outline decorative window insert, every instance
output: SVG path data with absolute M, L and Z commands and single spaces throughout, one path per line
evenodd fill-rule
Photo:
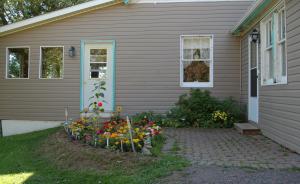
M 40 50 L 40 78 L 43 79 L 62 79 L 63 77 L 63 72 L 64 52 L 64 47 L 60 46 L 42 46 Z
M 181 87 L 213 87 L 213 36 L 209 35 L 185 35 L 181 36 L 180 67 L 180 81 Z
M 107 74 L 106 75 L 107 71 L 107 49 L 90 49 L 90 77 L 91 79 L 95 79 L 106 80 Z
M 28 79 L 29 77 L 29 54 L 30 50 L 29 47 L 10 47 L 12 48 L 7 48 L 7 59 L 6 78 L 11 79 Z
M 285 9 L 283 4 L 281 4 L 268 16 L 262 21 L 261 26 L 262 33 L 261 53 L 262 51 L 261 60 L 261 76 L 262 80 L 261 81 L 262 85 L 266 85 L 285 84 L 287 83 L 287 70 L 286 47 L 286 18 Z

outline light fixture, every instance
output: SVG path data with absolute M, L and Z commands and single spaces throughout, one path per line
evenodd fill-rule
M 260 34 L 258 30 L 256 29 L 254 29 L 250 35 L 251 35 L 251 38 L 254 43 L 255 43 L 259 40 Z
M 69 50 L 69 55 L 70 57 L 74 57 L 75 55 L 75 47 L 71 46 Z

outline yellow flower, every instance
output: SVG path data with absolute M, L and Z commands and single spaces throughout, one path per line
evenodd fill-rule
M 137 143 L 141 140 L 139 139 L 133 139 L 134 144 L 135 143 Z

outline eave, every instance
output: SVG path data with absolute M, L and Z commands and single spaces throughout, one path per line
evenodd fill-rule
M 232 34 L 238 36 L 240 36 L 242 33 L 243 32 L 249 28 L 257 18 L 260 15 L 273 3 L 274 3 L 274 0 L 257 0 L 243 17 L 239 22 L 231 31 Z

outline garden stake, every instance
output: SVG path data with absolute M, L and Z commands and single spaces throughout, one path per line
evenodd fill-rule
M 130 121 L 128 115 L 127 118 L 127 122 L 129 130 L 131 144 L 132 146 L 132 150 L 135 154 L 136 151 L 135 150 L 132 134 L 132 129 Z
M 94 136 L 94 146 L 97 147 L 97 138 L 98 137 Z
M 106 145 L 107 143 L 106 147 L 109 148 L 109 142 L 110 132 L 105 132 L 104 134 L 106 137 Z
M 121 152 L 125 152 L 123 150 L 123 140 L 121 139 L 120 143 L 121 141 Z
M 68 120 L 68 107 L 66 107 L 65 110 L 65 121 L 67 124 Z

